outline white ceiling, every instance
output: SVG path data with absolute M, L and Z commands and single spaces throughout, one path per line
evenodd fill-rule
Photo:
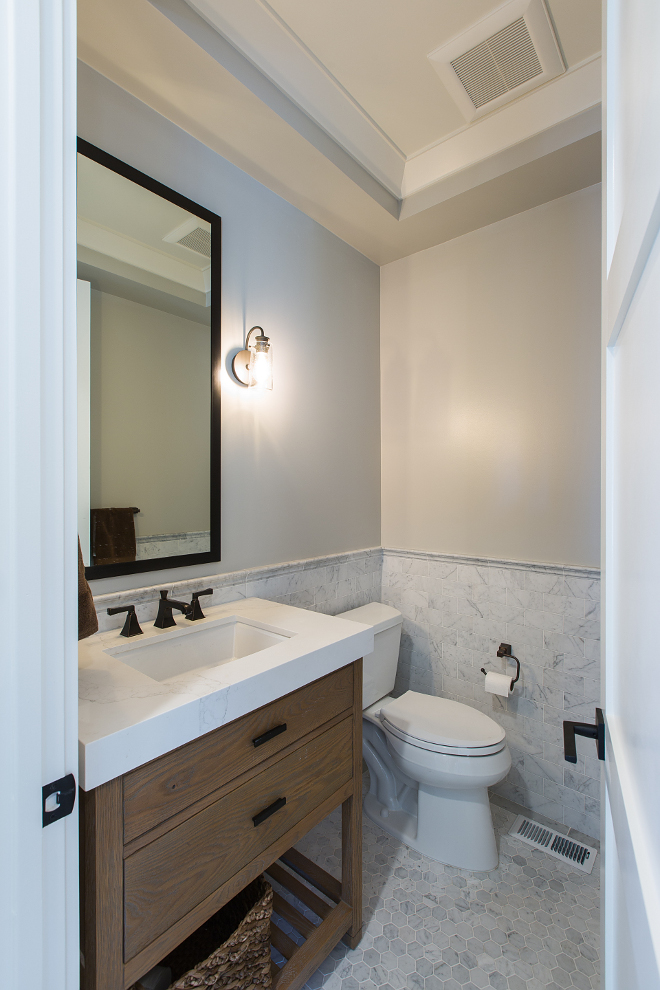
M 268 6 L 314 55 L 401 151 L 407 157 L 411 157 L 465 125 L 464 119 L 427 59 L 428 53 L 461 33 L 501 4 L 492 0 L 362 0 L 333 0 L 329 2 L 302 0 L 272 0 Z M 600 0 L 550 0 L 549 5 L 568 66 L 572 67 L 599 52 L 601 43 Z M 215 7 L 223 6 L 222 0 L 212 0 Z
M 114 271 L 109 259 L 131 266 L 139 279 L 144 271 L 158 276 L 174 286 L 185 286 L 204 296 L 210 291 L 210 264 L 207 258 L 177 243 L 169 243 L 163 239 L 186 221 L 194 219 L 197 225 L 207 228 L 207 223 L 158 195 L 79 153 L 77 159 L 77 238 L 80 257 L 91 263 L 90 251 L 94 252 L 96 264 Z
M 600 179 L 600 0 L 546 0 L 567 67 L 566 73 L 468 125 L 426 55 L 501 5 L 501 0 L 345 0 L 113 0 L 79 0 L 79 51 L 81 59 L 178 124 L 381 264 L 596 182 Z

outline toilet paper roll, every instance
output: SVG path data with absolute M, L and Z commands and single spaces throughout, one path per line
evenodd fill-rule
M 490 671 L 486 674 L 485 683 L 485 688 L 486 692 L 505 697 L 508 697 L 511 693 L 511 676 L 495 672 Z

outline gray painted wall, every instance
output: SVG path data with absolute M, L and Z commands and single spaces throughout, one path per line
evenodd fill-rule
M 141 510 L 135 519 L 137 537 L 209 531 L 209 474 L 210 390 L 209 385 L 210 327 L 100 290 L 91 290 L 91 507 L 136 506 Z
M 380 545 L 379 305 L 379 267 L 269 190 L 87 66 L 80 65 L 79 135 L 222 216 L 223 223 L 222 378 L 222 563 L 159 572 L 163 582 Z M 254 324 L 262 324 L 273 343 L 275 388 L 261 397 L 234 384 L 227 372 L 227 359 L 243 344 L 244 332 Z M 95 594 L 153 583 L 153 575 L 145 574 L 94 582 Z
M 383 267 L 381 271 L 382 455 L 382 542 L 384 546 L 468 556 L 598 567 L 600 558 L 600 235 L 601 189 L 598 184 Z

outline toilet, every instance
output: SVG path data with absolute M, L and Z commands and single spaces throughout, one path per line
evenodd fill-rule
M 378 603 L 372 603 L 343 613 L 339 617 L 373 627 L 375 650 L 364 658 L 363 693 L 363 755 L 370 773 L 370 788 L 363 801 L 366 815 L 392 836 L 439 863 L 474 871 L 486 872 L 497 868 L 498 858 L 487 788 L 503 780 L 512 765 L 504 731 L 494 720 L 470 706 L 443 698 L 408 691 L 396 699 L 392 697 L 396 674 L 403 616 L 394 608 Z

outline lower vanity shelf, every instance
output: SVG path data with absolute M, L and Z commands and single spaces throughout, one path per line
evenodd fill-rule
M 354 948 L 361 936 L 361 661 L 357 661 L 132 771 L 81 795 L 82 990 L 126 990 L 257 876 L 266 871 L 322 918 L 316 927 L 280 897 L 276 908 L 307 940 L 299 947 L 273 926 L 273 944 L 288 962 L 272 976 L 277 990 L 298 990 L 342 937 Z M 341 803 L 342 807 L 342 881 L 335 879 L 297 853 L 293 845 Z M 332 903 L 313 893 L 295 874 L 311 884 Z

